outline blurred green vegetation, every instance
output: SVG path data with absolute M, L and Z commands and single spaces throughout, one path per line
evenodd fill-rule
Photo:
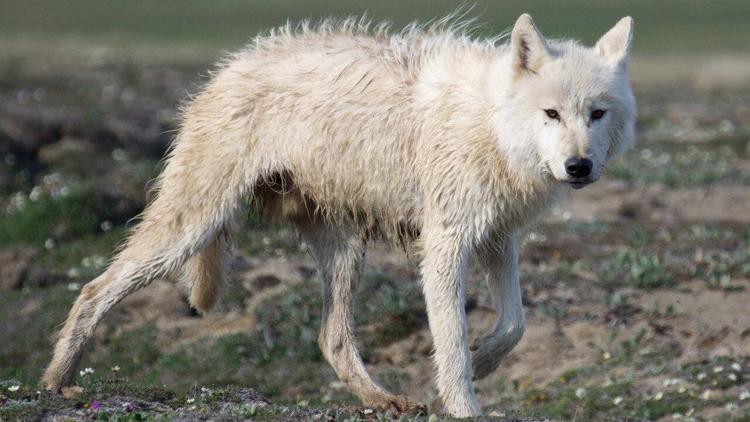
M 42 246 L 47 239 L 54 238 L 61 240 L 73 239 L 92 234 L 99 234 L 101 230 L 100 226 L 103 220 L 114 214 L 112 203 L 105 197 L 86 189 L 77 189 L 56 199 L 46 194 L 36 201 L 27 201 L 21 211 L 5 217 L 0 222 L 0 245 L 23 242 L 37 246 Z
M 168 58 L 171 48 L 180 47 L 202 53 L 240 47 L 261 30 L 284 24 L 287 20 L 316 19 L 323 17 L 367 14 L 377 20 L 386 19 L 402 25 L 413 20 L 425 20 L 444 15 L 466 5 L 474 5 L 467 15 L 477 17 L 482 26 L 479 33 L 496 34 L 510 27 L 518 16 L 525 11 L 532 14 L 543 32 L 552 37 L 575 37 L 591 44 L 622 16 L 632 15 L 636 22 L 635 51 L 639 53 L 670 53 L 681 54 L 729 52 L 746 52 L 749 35 L 747 19 L 750 14 L 750 2 L 739 0 L 712 1 L 650 0 L 611 1 L 575 0 L 562 2 L 543 0 L 478 1 L 473 3 L 443 0 L 385 1 L 370 2 L 361 0 L 334 2 L 318 0 L 257 0 L 225 0 L 213 2 L 194 0 L 131 1 L 127 0 L 72 0 L 68 1 L 44 0 L 4 0 L 0 17 L 0 44 L 13 45 L 17 48 L 27 45 L 57 46 L 62 44 L 79 48 L 109 46 L 125 52 L 141 48 L 162 49 Z

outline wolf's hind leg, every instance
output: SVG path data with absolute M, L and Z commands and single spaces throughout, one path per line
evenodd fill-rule
M 147 235 L 138 227 L 129 245 L 105 272 L 91 282 L 85 285 L 75 302 L 67 318 L 54 349 L 53 358 L 43 377 L 43 385 L 49 390 L 58 391 L 63 387 L 72 383 L 75 369 L 85 345 L 99 323 L 111 308 L 131 293 L 147 285 L 156 278 L 170 275 L 172 269 L 181 265 L 189 255 L 189 250 L 176 250 L 171 253 L 163 252 L 166 245 L 160 242 L 162 237 L 152 232 Z
M 403 396 L 391 394 L 375 382 L 368 373 L 357 349 L 355 341 L 351 307 L 354 297 L 365 252 L 365 240 L 353 232 L 349 233 L 329 227 L 322 223 L 316 222 L 312 224 L 301 224 L 300 230 L 305 240 L 309 243 L 314 257 L 317 262 L 323 282 L 323 310 L 320 335 L 318 340 L 321 350 L 341 381 L 362 400 L 365 405 L 395 413 L 425 413 L 425 408 Z
M 215 259 L 202 259 L 212 255 L 211 243 L 215 242 L 221 230 L 230 223 L 254 181 L 246 179 L 253 170 L 243 166 L 241 162 L 228 159 L 218 162 L 210 162 L 212 156 L 194 148 L 203 146 L 199 140 L 189 139 L 177 146 L 160 178 L 159 193 L 143 214 L 143 221 L 138 224 L 123 250 L 105 272 L 83 288 L 72 308 L 57 341 L 52 360 L 43 377 L 45 388 L 56 391 L 72 382 L 76 365 L 86 342 L 92 335 L 97 325 L 110 309 L 129 294 L 147 285 L 155 279 L 176 274 L 189 258 L 208 247 L 207 255 L 202 255 L 201 266 L 208 274 L 213 273 Z M 213 291 L 210 287 L 201 290 L 197 302 L 208 305 L 213 299 Z M 193 161 L 195 156 L 209 157 L 200 161 Z
M 193 248 L 201 250 L 202 237 L 212 237 L 202 233 L 211 229 L 204 226 L 186 242 L 178 233 L 165 228 L 169 223 L 144 220 L 136 230 L 128 245 L 109 268 L 101 275 L 85 286 L 73 306 L 57 341 L 54 351 L 53 358 L 44 375 L 43 382 L 48 390 L 59 391 L 63 386 L 72 384 L 75 369 L 85 344 L 92 334 L 97 325 L 110 309 L 131 293 L 147 285 L 156 278 L 168 276 L 181 266 L 194 253 Z M 155 225 L 162 228 L 154 230 Z
M 472 353 L 473 372 L 475 379 L 481 379 L 495 370 L 504 356 L 508 354 L 522 338 L 525 328 L 525 321 L 519 277 L 518 266 L 519 257 L 518 252 L 518 239 L 514 236 L 509 236 L 504 242 L 481 250 L 478 254 L 479 262 L 487 271 L 487 286 L 498 318 L 494 327 L 485 335 L 476 339 L 471 347 Z
M 43 383 L 48 390 L 58 391 L 61 387 L 72 384 L 74 372 L 84 346 L 98 324 L 110 309 L 131 293 L 147 285 L 156 278 L 169 276 L 182 266 L 189 257 L 203 248 L 204 243 L 215 236 L 210 225 L 192 225 L 197 229 L 194 233 L 171 229 L 173 221 L 164 221 L 147 213 L 146 217 L 136 230 L 125 248 L 109 268 L 93 281 L 85 285 L 70 312 L 55 347 L 53 358 L 44 375 Z

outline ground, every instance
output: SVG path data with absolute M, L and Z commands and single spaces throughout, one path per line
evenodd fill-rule
M 171 281 L 160 280 L 122 302 L 100 326 L 83 359 L 76 381 L 81 390 L 69 390 L 67 398 L 38 391 L 40 375 L 49 359 L 55 332 L 82 286 L 101 272 L 148 198 L 147 183 L 161 170 L 161 160 L 175 128 L 178 105 L 205 79 L 207 63 L 187 60 L 159 61 L 96 54 L 78 55 L 53 54 L 48 58 L 0 55 L 0 340 L 0 420 L 108 419 L 112 420 L 377 419 L 389 416 L 362 407 L 337 379 L 316 346 L 320 307 L 320 282 L 305 246 L 289 226 L 260 222 L 249 207 L 247 222 L 238 232 L 230 282 L 217 309 L 202 317 L 193 313 Z M 525 240 L 522 255 L 522 286 L 528 325 L 524 338 L 494 374 L 476 384 L 485 413 L 497 420 L 691 420 L 750 421 L 750 200 L 750 88 L 746 58 L 724 59 L 736 66 L 694 77 L 697 69 L 710 69 L 710 63 L 652 72 L 652 55 L 634 63 L 639 110 L 638 143 L 634 150 L 611 164 L 600 182 L 575 193 L 535 227 Z M 370 248 L 358 298 L 357 331 L 367 368 L 388 388 L 427 403 L 431 420 L 444 418 L 432 379 L 430 335 L 414 262 L 402 252 L 377 244 Z M 480 273 L 474 269 L 470 274 L 468 310 L 473 338 L 494 321 Z M 643 44 L 649 52 L 657 47 L 653 37 Z M 693 55 L 676 63 L 694 63 Z M 673 73 L 681 78 L 664 82 Z

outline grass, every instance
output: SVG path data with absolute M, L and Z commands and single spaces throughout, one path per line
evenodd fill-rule
M 380 272 L 368 272 L 363 275 L 362 285 L 358 291 L 375 293 L 366 295 L 360 294 L 357 301 L 367 310 L 355 316 L 356 325 L 360 327 L 369 326 L 375 329 L 363 334 L 364 350 L 372 350 L 388 345 L 405 337 L 419 329 L 427 326 L 427 317 L 419 283 L 414 280 L 395 280 Z
M 51 355 L 50 336 L 59 326 L 78 292 L 69 290 L 65 286 L 58 285 L 45 291 L 41 295 L 37 289 L 19 290 L 4 292 L 0 296 L 0 330 L 6 341 L 0 351 L 0 379 L 15 379 L 26 385 L 37 385 L 43 369 Z
M 637 354 L 627 358 L 637 363 L 634 367 L 624 361 L 613 358 L 596 365 L 577 368 L 568 371 L 542 388 L 532 387 L 509 393 L 505 392 L 503 397 L 513 397 L 512 402 L 503 406 L 509 415 L 518 416 L 537 414 L 565 420 L 656 420 L 674 415 L 678 418 L 687 417 L 707 407 L 732 404 L 736 409 L 743 401 L 728 391 L 745 383 L 740 372 L 748 366 L 746 360 L 717 357 L 711 360 L 689 363 L 683 366 L 671 364 L 669 355 L 657 355 L 646 358 Z M 659 384 L 649 386 L 648 380 L 655 371 L 665 376 Z M 720 413 L 722 420 L 735 420 L 738 411 Z M 706 388 L 720 388 L 728 393 L 705 394 Z
M 35 1 L 9 0 L 4 3 L 4 12 L 0 18 L 0 37 L 8 45 L 66 45 L 114 47 L 121 52 L 140 50 L 159 50 L 168 56 L 181 49 L 216 52 L 241 46 L 260 30 L 282 24 L 287 20 L 367 13 L 377 19 L 391 19 L 400 25 L 415 19 L 423 20 L 446 14 L 465 3 L 446 0 L 433 1 L 419 0 L 406 3 L 392 1 L 370 2 L 363 0 L 333 3 L 320 0 L 276 2 L 265 0 L 250 3 L 240 0 L 224 0 L 210 6 L 200 0 L 147 2 L 78 0 L 61 3 L 51 0 Z M 531 12 L 545 33 L 554 36 L 575 36 L 591 44 L 622 16 L 633 15 L 637 25 L 634 50 L 640 53 L 744 52 L 748 32 L 744 18 L 750 11 L 747 2 L 736 0 L 708 3 L 695 0 L 689 1 L 668 0 L 657 2 L 638 0 L 620 3 L 603 3 L 590 0 L 576 0 L 565 3 L 515 0 L 500 2 L 476 1 L 473 11 L 486 26 L 480 32 L 495 34 L 511 26 L 515 18 L 523 12 Z
M 18 210 L 0 221 L 0 245 L 23 242 L 42 247 L 46 239 L 52 238 L 59 241 L 77 238 L 101 232 L 101 224 L 111 216 L 115 214 L 109 202 L 104 198 L 87 189 L 76 189 L 65 194 L 61 194 L 57 197 L 44 195 L 36 201 L 24 199 Z
M 120 226 L 106 232 L 103 231 L 99 234 L 88 234 L 76 239 L 57 243 L 49 249 L 42 250 L 34 262 L 34 266 L 70 275 L 71 281 L 80 281 L 89 279 L 101 272 L 109 262 L 109 257 L 113 255 L 117 246 L 122 242 L 126 235 L 125 227 Z
M 715 147 L 711 145 L 699 147 L 694 145 L 678 146 L 661 143 L 657 143 L 628 153 L 623 159 L 613 162 L 608 168 L 608 174 L 616 178 L 629 182 L 646 183 L 659 183 L 669 187 L 691 187 L 712 185 L 721 182 L 726 182 L 745 185 L 750 184 L 750 175 L 736 167 L 737 155 L 735 150 L 728 146 Z
M 392 420 L 386 415 L 351 407 L 342 407 L 323 409 L 303 403 L 293 404 L 282 404 L 270 403 L 262 396 L 250 389 L 231 387 L 197 387 L 185 393 L 177 394 L 158 388 L 146 388 L 120 380 L 90 382 L 87 389 L 77 398 L 69 400 L 44 392 L 38 392 L 23 386 L 14 391 L 7 390 L 16 383 L 0 381 L 0 402 L 7 404 L 0 408 L 0 419 L 10 421 L 39 420 L 54 412 L 58 415 L 62 414 L 66 420 L 138 421 L 145 420 L 171 421 L 192 420 L 214 420 L 237 421 L 249 420 L 264 421 L 289 420 L 344 420 L 348 421 L 369 420 Z M 401 417 L 402 421 L 427 421 L 428 417 Z
M 610 285 L 628 285 L 633 287 L 649 289 L 650 288 L 667 287 L 673 284 L 674 281 L 668 270 L 663 263 L 663 259 L 656 255 L 649 254 L 635 250 L 626 250 L 618 253 L 605 265 L 604 271 L 602 277 L 605 284 Z
M 704 280 L 709 287 L 728 290 L 738 288 L 733 283 L 733 278 L 744 277 L 750 277 L 750 247 L 746 246 L 730 251 L 717 251 L 705 252 L 701 250 L 695 254 L 693 271 L 694 275 Z
M 692 363 L 684 366 L 682 369 L 685 376 L 693 380 L 698 386 L 706 388 L 719 388 L 725 390 L 737 386 L 743 386 L 746 382 L 746 375 L 742 369 L 750 366 L 750 359 L 746 358 L 738 359 L 733 359 L 723 356 L 719 356 L 714 358 Z

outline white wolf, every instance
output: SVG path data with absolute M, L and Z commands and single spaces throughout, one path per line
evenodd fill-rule
M 351 304 L 367 240 L 375 236 L 412 244 L 418 249 L 430 328 L 433 335 L 437 385 L 446 410 L 457 417 L 481 414 L 471 379 L 488 375 L 521 338 L 525 327 L 518 273 L 519 236 L 565 192 L 598 180 L 606 162 L 633 142 L 636 110 L 627 75 L 633 19 L 624 17 L 590 49 L 572 41 L 546 41 L 526 14 L 517 19 L 508 44 L 473 39 L 449 26 L 411 27 L 394 36 L 382 27 L 370 32 L 364 22 L 355 20 L 279 30 L 264 36 L 226 62 L 185 109 L 180 130 L 158 182 L 158 194 L 110 267 L 82 290 L 67 319 L 43 381 L 53 391 L 70 384 L 83 347 L 98 322 L 113 305 L 156 278 L 181 274 L 191 289 L 190 303 L 203 312 L 212 306 L 220 289 L 230 227 L 245 197 L 259 200 L 266 215 L 283 217 L 296 224 L 311 248 L 322 275 L 324 302 L 319 345 L 340 378 L 366 405 L 406 412 L 420 409 L 419 405 L 383 389 L 368 374 L 355 346 Z M 498 316 L 495 328 L 469 345 L 464 305 L 467 264 L 473 255 L 487 270 L 489 292 Z

